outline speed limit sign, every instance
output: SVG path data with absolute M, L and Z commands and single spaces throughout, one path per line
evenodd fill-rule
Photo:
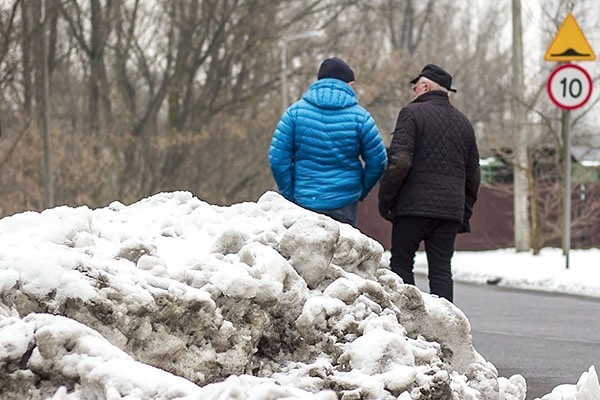
M 572 64 L 564 64 L 556 68 L 551 74 L 547 84 L 547 88 L 550 98 L 554 104 L 563 109 L 570 110 L 578 108 L 582 106 L 590 99 L 592 91 L 592 81 L 591 77 L 587 71 L 578 65 Z

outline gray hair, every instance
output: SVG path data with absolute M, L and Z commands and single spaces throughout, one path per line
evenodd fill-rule
M 430 86 L 432 91 L 433 90 L 442 91 L 446 93 L 449 93 L 448 89 L 435 82 L 430 79 L 426 77 L 421 77 L 422 81 L 427 82 Z

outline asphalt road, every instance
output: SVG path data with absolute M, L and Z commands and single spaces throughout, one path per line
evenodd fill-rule
M 478 352 L 497 367 L 500 376 L 509 377 L 514 374 L 522 374 L 527 382 L 528 390 L 526 400 L 532 400 L 551 392 L 554 387 L 561 384 L 575 384 L 581 375 L 593 364 L 600 373 L 600 299 L 509 289 L 496 286 L 455 283 L 455 303 L 467 316 L 471 324 L 474 345 Z M 417 276 L 417 285 L 421 290 L 428 292 L 426 277 Z

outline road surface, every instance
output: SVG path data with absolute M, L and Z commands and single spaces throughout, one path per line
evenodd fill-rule
M 556 294 L 510 289 L 496 286 L 455 283 L 455 303 L 467 316 L 471 324 L 473 340 L 476 350 L 497 367 L 500 376 L 509 377 L 514 374 L 521 374 L 526 378 L 528 387 L 527 400 L 532 400 L 551 392 L 554 387 L 560 384 L 575 384 L 582 373 L 587 371 L 592 364 L 600 372 L 600 299 L 596 299 Z M 421 290 L 428 292 L 426 277 L 417 275 L 417 285 Z

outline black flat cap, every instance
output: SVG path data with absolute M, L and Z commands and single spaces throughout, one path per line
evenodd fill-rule
M 421 71 L 419 75 L 415 78 L 410 81 L 411 85 L 417 82 L 420 77 L 425 77 L 437 83 L 441 86 L 452 92 L 457 92 L 456 88 L 452 88 L 452 76 L 448 72 L 441 68 L 433 64 L 427 64 Z

